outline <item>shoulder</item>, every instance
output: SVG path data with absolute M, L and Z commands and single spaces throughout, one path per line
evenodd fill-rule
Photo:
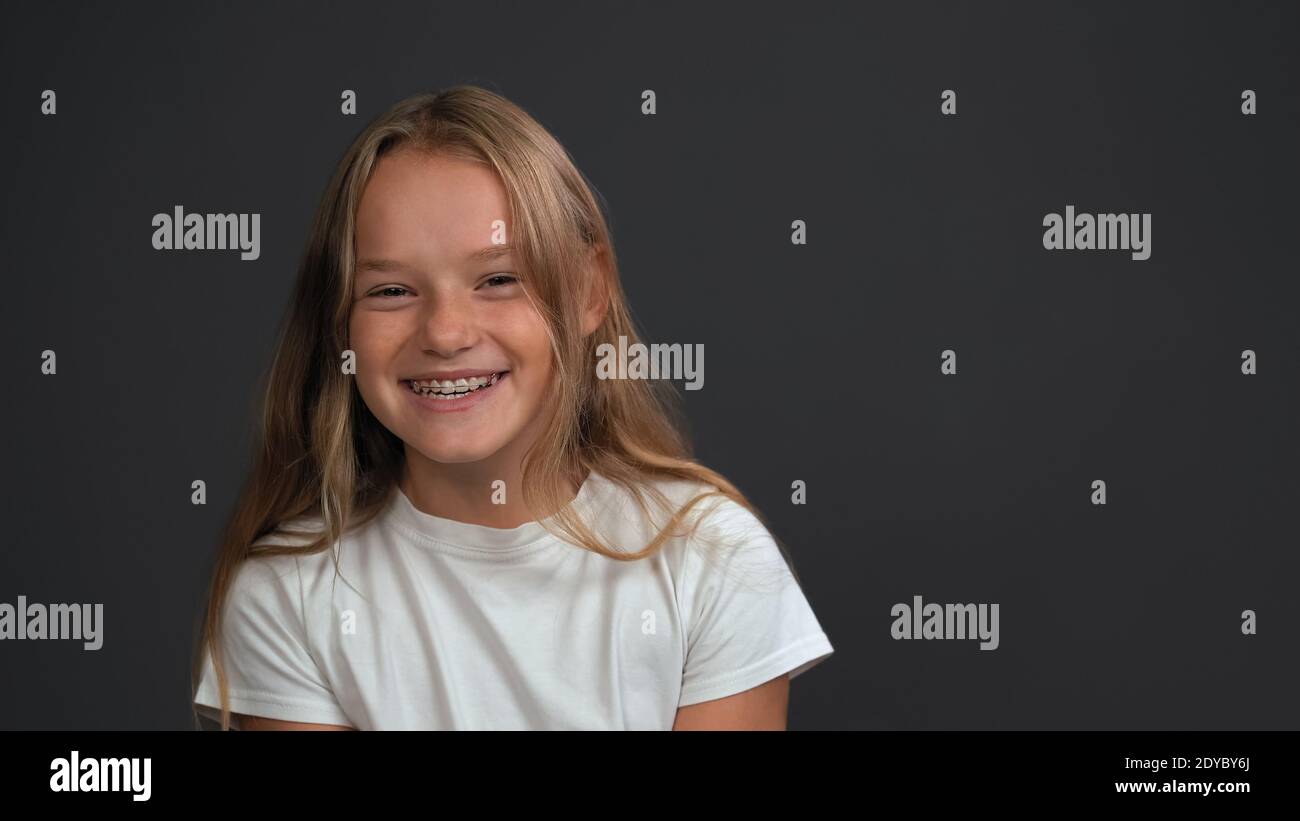
M 252 545 L 253 554 L 256 555 L 256 549 L 261 546 L 307 546 L 316 540 L 325 529 L 324 520 L 319 514 L 309 513 L 287 519 L 279 523 L 269 532 L 256 539 Z
M 741 544 L 757 539 L 770 538 L 770 534 L 757 515 L 743 504 L 722 493 L 715 486 L 699 481 L 673 479 L 653 481 L 653 485 L 668 499 L 668 509 L 674 512 L 689 507 L 683 518 L 683 525 L 691 531 L 687 542 L 700 543 L 736 542 Z
M 683 506 L 702 496 L 683 519 L 683 530 L 670 549 L 681 551 L 686 581 L 695 586 L 735 586 L 761 591 L 777 590 L 788 583 L 792 569 L 784 550 L 757 513 L 742 503 L 717 491 L 714 487 L 703 482 L 666 482 L 665 492 L 674 503 Z
M 624 520 L 635 520 L 644 534 L 651 537 L 670 524 L 680 512 L 680 519 L 668 544 L 669 548 L 704 550 L 714 555 L 723 549 L 758 548 L 754 552 L 767 553 L 767 545 L 775 546 L 773 536 L 757 515 L 743 504 L 719 492 L 716 487 L 704 482 L 684 479 L 647 478 L 639 482 L 637 490 L 632 490 L 600 477 L 605 490 L 604 498 L 614 500 L 606 503 L 605 512 L 617 511 Z M 644 504 L 638 503 L 638 495 Z
M 588 483 L 594 488 L 588 497 L 588 509 L 595 515 L 608 520 L 616 519 L 629 523 L 636 523 L 646 529 L 659 530 L 696 496 L 708 493 L 713 489 L 703 483 L 649 476 L 639 477 L 628 485 L 597 473 L 593 473 Z M 692 511 L 693 517 L 698 517 L 701 503 L 695 505 Z
M 231 576 L 225 606 L 225 616 L 235 624 L 274 619 L 296 614 L 299 584 L 299 575 L 293 556 L 273 556 L 252 554 L 241 562 Z
M 305 547 L 311 545 L 324 530 L 323 519 L 318 516 L 306 515 L 292 518 L 283 522 L 270 532 L 254 540 L 247 555 L 232 574 L 228 596 L 229 608 L 250 615 L 289 608 L 295 609 L 300 601 L 301 577 L 301 559 L 322 556 L 329 558 L 329 550 L 316 554 L 296 554 L 268 553 L 260 549 L 268 547 Z

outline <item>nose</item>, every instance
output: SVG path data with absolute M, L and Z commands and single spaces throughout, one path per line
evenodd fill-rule
M 461 351 L 474 345 L 477 340 L 478 330 L 471 299 L 454 294 L 438 293 L 429 302 L 422 322 L 423 344 L 426 349 L 446 357 L 452 357 Z

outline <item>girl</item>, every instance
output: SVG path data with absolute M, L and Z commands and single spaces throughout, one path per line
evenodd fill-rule
M 304 729 L 652 729 L 785 727 L 788 681 L 833 653 L 785 554 L 743 495 L 725 478 L 692 460 L 670 389 L 657 380 L 597 378 L 597 346 L 638 340 L 621 288 L 610 233 L 587 182 L 552 135 L 520 108 L 486 89 L 460 86 L 402 101 L 369 126 L 346 152 L 323 196 L 271 367 L 254 470 L 236 503 L 215 565 L 194 673 L 196 710 L 228 727 Z

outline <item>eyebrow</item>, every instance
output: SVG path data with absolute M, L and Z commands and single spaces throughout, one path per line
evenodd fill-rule
M 482 261 L 493 260 L 508 255 L 513 252 L 514 247 L 507 243 L 495 244 L 479 250 L 467 255 L 466 259 L 472 261 Z
M 480 262 L 493 260 L 509 255 L 514 249 L 510 244 L 497 244 L 474 251 L 464 256 L 467 262 Z M 391 272 L 404 270 L 407 266 L 397 260 L 379 259 L 364 259 L 357 261 L 356 268 L 357 272 L 366 271 Z

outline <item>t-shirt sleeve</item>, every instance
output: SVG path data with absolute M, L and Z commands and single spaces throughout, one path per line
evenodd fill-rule
M 729 499 L 708 499 L 700 505 L 713 508 L 705 516 L 694 537 L 687 540 L 683 577 L 683 614 L 687 644 L 679 706 L 717 699 L 747 690 L 788 672 L 791 680 L 827 658 L 834 649 L 771 534 L 751 512 Z
M 221 639 L 231 712 L 287 721 L 351 725 L 309 653 L 301 603 L 299 572 L 293 556 L 249 557 L 238 569 L 226 597 Z M 203 673 L 194 698 L 197 712 L 216 721 L 220 721 L 220 702 L 212 659 L 205 647 Z

